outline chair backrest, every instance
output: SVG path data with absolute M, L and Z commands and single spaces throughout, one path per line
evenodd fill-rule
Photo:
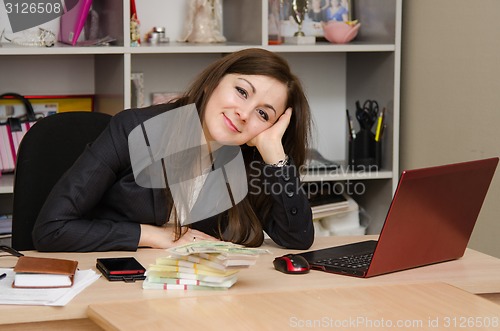
M 95 140 L 108 124 L 111 116 L 107 114 L 94 112 L 66 112 L 49 116 L 36 122 L 24 136 L 19 147 L 15 171 L 13 200 L 12 247 L 18 250 L 30 250 L 34 249 L 32 238 L 32 230 L 38 214 L 52 188 L 65 171 L 70 167 L 83 151 L 87 144 Z

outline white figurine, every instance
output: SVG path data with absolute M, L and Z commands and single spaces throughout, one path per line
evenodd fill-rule
M 182 41 L 204 43 L 208 43 L 225 42 L 226 40 L 222 33 L 222 6 L 220 0 L 190 0 L 186 25 L 186 31 L 185 36 Z

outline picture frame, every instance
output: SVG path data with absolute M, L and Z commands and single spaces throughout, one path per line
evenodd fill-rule
M 308 6 L 309 10 L 308 14 L 310 19 L 314 21 L 322 21 L 327 22 L 332 20 L 337 21 L 352 21 L 353 4 L 353 0 L 308 0 Z
M 318 37 L 317 39 L 324 39 L 322 24 L 332 20 L 343 21 L 353 21 L 353 4 L 354 0 L 307 0 L 308 8 L 302 26 L 302 30 L 306 35 Z M 282 0 L 280 7 L 280 33 L 281 37 L 288 37 L 293 35 L 297 29 L 297 24 L 289 15 L 293 0 Z M 269 5 L 271 9 L 273 0 L 269 0 Z

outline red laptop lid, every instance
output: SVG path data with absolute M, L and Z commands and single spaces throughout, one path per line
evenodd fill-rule
M 498 158 L 480 160 L 454 164 L 414 170 L 404 171 L 401 176 L 376 247 L 374 255 L 366 276 L 371 276 L 459 258 L 463 256 L 499 160 Z

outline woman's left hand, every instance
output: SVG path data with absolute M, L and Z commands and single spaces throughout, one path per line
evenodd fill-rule
M 265 163 L 272 164 L 284 159 L 285 158 L 285 154 L 281 140 L 290 122 L 292 113 L 292 109 L 288 108 L 272 126 L 259 134 L 248 142 L 247 145 L 256 147 L 261 155 Z

